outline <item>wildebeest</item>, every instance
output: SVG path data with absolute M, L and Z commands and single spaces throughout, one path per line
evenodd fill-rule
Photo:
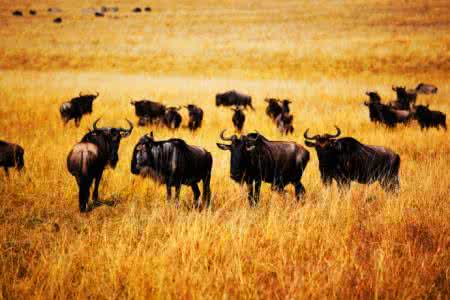
M 281 114 L 283 109 L 279 103 L 279 100 L 274 98 L 266 98 L 264 101 L 268 103 L 268 104 L 265 111 L 268 116 L 273 120 L 277 120 L 275 119 Z
M 352 180 L 364 184 L 370 184 L 378 180 L 385 191 L 397 191 L 399 188 L 399 178 L 400 156 L 389 149 L 384 147 L 365 145 L 353 138 L 347 137 L 335 139 L 340 135 L 341 131 L 336 125 L 337 133 L 333 135 L 329 134 L 317 135 L 309 138 L 307 129 L 304 134 L 306 147 L 315 147 L 319 161 L 319 168 L 322 182 L 327 186 L 331 184 L 333 179 L 337 182 L 339 188 L 349 188 Z
M 236 90 L 232 90 L 221 94 L 220 93 L 216 94 L 216 106 L 234 106 L 232 105 L 238 106 L 242 106 L 246 108 L 248 105 L 253 111 L 254 109 L 252 105 L 252 100 L 251 96 L 235 91 Z
M 152 11 L 151 7 L 145 7 L 144 11 L 145 10 L 147 12 L 151 12 Z
M 364 102 L 364 106 L 365 105 L 369 107 L 369 114 L 371 122 L 379 122 L 384 124 L 389 127 L 395 127 L 399 123 L 408 123 L 412 119 L 413 113 L 408 110 L 402 110 L 396 109 L 391 106 L 380 103 L 374 102 Z
M 94 16 L 95 15 L 97 17 L 104 17 L 104 13 L 102 12 L 97 12 L 99 11 L 95 12 Z
M 241 132 L 244 125 L 245 121 L 246 118 L 242 107 L 238 106 L 234 108 L 231 109 L 235 112 L 234 113 L 232 118 L 232 122 L 236 130 L 236 131 Z
M 70 101 L 63 103 L 60 107 L 60 112 L 62 120 L 66 124 L 73 118 L 77 127 L 78 127 L 81 119 L 84 114 L 88 114 L 92 113 L 92 105 L 94 100 L 98 97 L 99 93 L 93 94 L 84 95 L 80 92 L 79 96 L 71 99 Z
M 155 121 L 160 121 L 164 117 L 166 110 L 166 106 L 160 103 L 148 100 L 142 100 L 138 101 L 130 101 L 131 105 L 135 106 L 135 113 L 137 117 L 142 118 L 146 118 L 151 124 Z
M 258 133 L 253 133 L 244 135 L 239 138 L 235 135 L 228 137 L 224 137 L 225 129 L 220 133 L 220 138 L 225 141 L 231 141 L 231 145 L 225 144 L 217 143 L 218 147 L 223 150 L 227 150 L 231 151 L 230 177 L 235 181 L 239 183 L 246 183 L 248 190 L 248 199 L 251 206 L 255 206 L 259 200 L 260 189 L 262 181 L 267 182 L 272 184 L 272 190 L 283 191 L 286 185 L 291 184 L 295 186 L 295 193 L 297 200 L 306 192 L 301 182 L 301 178 L 309 160 L 309 152 L 303 147 L 293 142 L 275 141 L 269 141 L 265 137 Z
M 367 92 L 365 93 L 368 97 L 369 95 L 369 101 L 373 103 L 381 103 L 381 98 L 377 92 L 375 91 L 371 92 Z
M 180 113 L 178 111 L 182 108 L 180 107 L 168 107 L 164 115 L 163 120 L 164 125 L 170 129 L 177 129 L 179 128 L 182 121 L 182 117 Z
M 132 12 L 137 13 L 139 13 L 143 10 L 139 7 L 137 7 L 133 9 Z
M 32 9 L 30 9 L 29 12 L 29 14 L 34 16 L 35 15 L 37 14 L 37 11 Z
M 12 12 L 12 15 L 15 16 L 23 16 L 23 15 L 22 11 L 18 10 L 16 10 Z
M 189 117 L 188 128 L 193 131 L 201 127 L 203 118 L 203 110 L 199 107 L 195 105 L 191 104 L 184 106 L 188 109 Z
M 396 87 L 392 86 L 392 90 L 396 92 L 397 96 L 397 100 L 392 102 L 391 103 L 394 108 L 402 110 L 409 110 L 411 109 L 411 105 L 414 105 L 416 101 L 417 95 L 416 91 L 414 90 L 406 90 L 406 87 Z
M 414 106 L 414 117 L 418 122 L 422 130 L 423 128 L 427 129 L 430 127 L 435 127 L 438 129 L 441 127 L 447 130 L 446 121 L 446 114 L 443 113 L 439 111 L 434 111 L 429 109 L 429 105 L 423 106 L 425 105 L 417 105 L 419 106 Z
M 60 17 L 58 17 L 54 19 L 53 22 L 59 24 L 57 23 L 62 23 L 62 18 Z
M 73 98 L 69 101 L 74 104 L 79 104 L 81 108 L 82 114 L 90 114 L 92 113 L 92 109 L 93 101 L 100 95 L 97 91 L 96 94 L 88 94 L 84 95 L 80 92 L 78 97 Z
M 4 170 L 7 176 L 9 174 L 8 168 L 15 168 L 20 171 L 24 166 L 24 150 L 21 146 L 3 141 L 0 140 L 0 167 L 3 167 Z
M 86 212 L 89 199 L 91 185 L 95 178 L 95 184 L 93 194 L 93 202 L 98 201 L 98 190 L 104 169 L 108 166 L 115 168 L 119 159 L 118 155 L 118 151 L 121 139 L 129 136 L 133 129 L 133 125 L 128 119 L 127 121 L 130 127 L 129 129 L 109 127 L 105 127 L 97 128 L 98 118 L 93 124 L 93 130 L 88 132 L 79 143 L 74 146 L 67 158 L 67 167 L 69 171 L 76 179 L 79 189 L 79 206 L 80 212 Z
M 293 122 L 293 115 L 288 112 L 282 112 L 276 119 L 276 124 L 278 129 L 280 133 L 285 135 L 290 134 L 292 134 L 294 130 L 294 128 L 292 124 Z
M 172 197 L 172 187 L 175 187 L 175 200 L 178 207 L 178 204 L 181 185 L 187 185 L 191 186 L 194 196 L 194 204 L 198 209 L 201 205 L 199 201 L 200 191 L 197 184 L 201 181 L 203 182 L 203 191 L 202 200 L 209 208 L 211 195 L 210 186 L 211 171 L 213 160 L 211 154 L 206 150 L 200 147 L 189 145 L 183 140 L 179 139 L 171 139 L 163 141 L 154 141 L 153 131 L 151 133 L 143 136 L 135 147 L 133 153 L 131 165 L 131 170 L 132 174 L 144 176 L 149 176 L 157 182 L 166 185 L 167 197 L 167 201 L 170 201 Z
M 435 86 L 431 84 L 421 83 L 419 83 L 415 89 L 416 93 L 421 94 L 436 94 L 438 90 L 439 89 Z
M 281 101 L 282 112 L 285 113 L 289 113 L 290 111 L 289 104 L 293 102 L 289 101 L 291 100 L 285 99 Z

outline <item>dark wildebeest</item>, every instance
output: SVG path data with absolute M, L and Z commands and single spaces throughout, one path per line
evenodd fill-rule
M 435 86 L 431 84 L 419 83 L 416 88 L 415 90 L 417 94 L 436 94 L 438 90 L 439 89 Z
M 166 185 L 167 195 L 167 201 L 170 201 L 172 197 L 172 187 L 175 187 L 175 199 L 177 207 L 182 184 L 191 186 L 194 196 L 194 203 L 196 208 L 199 208 L 201 204 L 199 201 L 200 191 L 197 184 L 201 181 L 203 182 L 203 191 L 202 200 L 209 208 L 211 195 L 210 188 L 210 184 L 211 172 L 213 160 L 211 154 L 206 150 L 200 147 L 189 145 L 184 141 L 180 139 L 171 139 L 163 141 L 154 141 L 153 132 L 142 137 L 134 148 L 131 165 L 131 170 L 132 174 L 150 177 L 157 182 Z
M 160 103 L 148 100 L 142 100 L 138 101 L 131 101 L 130 103 L 135 106 L 135 113 L 137 117 L 142 118 L 146 118 L 151 124 L 155 121 L 161 121 L 165 114 L 166 110 L 166 106 Z
M 236 130 L 236 131 L 241 132 L 245 122 L 245 118 L 246 118 L 242 107 L 239 106 L 231 109 L 235 112 L 234 113 L 232 118 L 232 122 Z
M 37 14 L 37 11 L 32 9 L 30 11 L 29 9 L 29 14 L 34 16 L 35 15 Z
M 177 129 L 179 128 L 182 121 L 182 117 L 180 113 L 178 111 L 182 108 L 180 107 L 168 107 L 165 113 L 163 120 L 164 125 L 170 129 Z
M 8 168 L 15 168 L 20 171 L 24 166 L 24 150 L 21 146 L 3 141 L 0 140 L 0 167 L 3 167 L 6 175 L 10 175 L 9 174 Z
M 368 96 L 369 96 L 369 102 L 374 103 L 381 103 L 381 98 L 377 92 L 373 91 L 374 92 L 368 92 L 364 93 Z
M 232 105 L 239 106 L 243 106 L 246 108 L 248 105 L 253 111 L 254 109 L 252 105 L 252 100 L 251 96 L 240 93 L 234 90 L 233 90 L 220 94 L 216 94 L 216 106 L 234 106 Z
M 278 116 L 282 113 L 283 109 L 279 103 L 279 100 L 274 98 L 266 98 L 264 101 L 268 103 L 268 104 L 265 111 L 268 116 L 274 121 L 275 121 Z
M 69 101 L 74 104 L 79 104 L 81 108 L 82 114 L 90 114 L 92 113 L 92 109 L 93 101 L 100 95 L 97 91 L 96 94 L 88 94 L 84 95 L 80 92 L 78 97 L 73 98 Z
M 429 105 L 423 106 L 424 105 L 419 105 L 413 107 L 415 111 L 414 113 L 414 117 L 418 122 L 422 130 L 423 128 L 427 129 L 430 127 L 435 127 L 438 129 L 441 127 L 447 130 L 446 121 L 446 114 L 443 113 L 439 111 L 433 111 L 429 109 Z
M 331 184 L 333 179 L 337 182 L 339 188 L 349 188 L 352 180 L 362 184 L 370 184 L 378 180 L 385 191 L 397 191 L 399 188 L 399 178 L 400 156 L 392 151 L 384 147 L 365 145 L 353 138 L 347 137 L 336 139 L 342 131 L 336 126 L 337 132 L 335 135 L 327 134 L 308 137 L 308 130 L 305 131 L 304 135 L 306 147 L 315 147 L 319 161 L 319 166 L 322 182 L 327 186 Z
M 133 9 L 132 12 L 137 13 L 139 13 L 143 10 L 139 7 L 137 7 Z
M 199 107 L 195 105 L 191 104 L 188 105 L 184 107 L 188 109 L 189 117 L 188 128 L 193 131 L 201 127 L 203 118 L 203 110 Z
M 225 141 L 231 141 L 231 145 L 217 143 L 218 147 L 223 150 L 227 150 L 231 151 L 230 177 L 235 181 L 239 183 L 246 183 L 248 188 L 248 199 L 251 206 L 255 206 L 259 200 L 260 189 L 262 181 L 267 182 L 272 184 L 272 190 L 283 191 L 286 185 L 291 184 L 295 186 L 295 193 L 297 200 L 306 192 L 301 182 L 302 175 L 306 167 L 309 160 L 309 152 L 303 147 L 293 142 L 275 141 L 270 141 L 258 133 L 253 133 L 239 137 L 235 135 L 228 137 L 224 137 L 225 130 L 220 133 L 220 138 Z
M 65 126 L 71 119 L 74 119 L 76 127 L 79 127 L 82 116 L 83 115 L 81 107 L 79 103 L 73 103 L 69 102 L 65 102 L 61 104 L 60 109 L 60 114 Z
M 281 101 L 282 112 L 285 113 L 289 113 L 290 111 L 289 104 L 293 102 L 289 101 L 291 100 L 285 99 Z
M 408 110 L 403 110 L 395 109 L 389 105 L 385 105 L 380 103 L 368 102 L 364 102 L 364 106 L 365 105 L 369 107 L 369 114 L 371 122 L 379 122 L 384 124 L 389 127 L 396 127 L 397 123 L 402 123 L 406 124 L 412 119 L 413 113 Z
M 285 135 L 290 134 L 292 134 L 294 130 L 292 123 L 293 123 L 293 115 L 288 112 L 282 112 L 276 119 L 276 124 L 278 129 L 280 133 Z
M 145 7 L 144 11 L 145 10 L 147 12 L 151 12 L 152 11 L 151 7 Z
M 103 12 L 97 12 L 99 11 L 95 12 L 94 16 L 95 15 L 97 17 L 104 17 L 105 16 Z
M 18 10 L 14 10 L 16 11 L 13 11 L 12 15 L 15 16 L 23 16 L 23 15 L 22 11 Z
M 392 90 L 396 92 L 397 96 L 397 100 L 392 102 L 391 103 L 394 108 L 402 110 L 410 110 L 412 104 L 413 106 L 416 102 L 417 94 L 415 90 L 406 90 L 406 87 L 394 87 L 393 85 Z
M 53 22 L 58 24 L 61 23 L 62 23 L 62 18 L 60 17 L 58 17 L 54 19 Z
M 76 178 L 79 189 L 79 206 L 80 212 L 86 212 L 87 206 L 89 200 L 90 188 L 95 178 L 95 185 L 93 193 L 93 198 L 94 202 L 98 202 L 98 190 L 104 169 L 109 165 L 114 169 L 119 159 L 118 155 L 118 151 L 121 139 L 129 136 L 133 129 L 133 124 L 128 120 L 130 128 L 128 129 L 108 127 L 97 128 L 98 118 L 93 124 L 93 130 L 88 132 L 79 143 L 74 146 L 67 158 L 67 166 L 70 173 Z

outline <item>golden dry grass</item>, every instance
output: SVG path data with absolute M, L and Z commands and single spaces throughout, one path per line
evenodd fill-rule
M 430 103 L 433 108 L 449 113 L 450 6 L 447 1 L 316 1 L 312 2 L 286 1 L 166 1 L 154 4 L 152 14 L 133 15 L 130 8 L 143 4 L 95 1 L 95 5 L 117 3 L 121 9 L 118 19 L 99 19 L 81 14 L 80 8 L 94 6 L 91 1 L 0 2 L 0 99 L 0 139 L 21 144 L 25 149 L 26 172 L 21 175 L 14 172 L 7 179 L 0 173 L 0 299 L 37 298 L 386 298 L 449 298 L 450 225 L 449 132 L 431 130 L 422 132 L 416 124 L 391 130 L 369 123 L 367 108 L 362 105 L 367 89 L 378 90 L 384 100 L 395 98 L 390 86 L 394 83 L 411 87 L 422 81 L 437 84 L 440 92 L 435 96 L 420 96 L 419 103 Z M 231 128 L 231 110 L 214 107 L 214 94 L 232 88 L 252 94 L 257 111 L 247 113 L 246 130 L 257 129 L 269 138 L 293 140 L 303 144 L 302 133 L 309 126 L 313 132 L 331 131 L 335 123 L 347 134 L 365 143 L 388 146 L 401 155 L 401 194 L 397 197 L 385 194 L 378 185 L 366 186 L 355 184 L 347 195 L 340 195 L 335 187 L 327 190 L 321 185 L 315 151 L 302 180 L 307 190 L 303 205 L 296 204 L 291 186 L 285 196 L 272 193 L 267 185 L 263 185 L 261 204 L 255 209 L 248 208 L 245 189 L 229 180 L 229 155 L 215 147 L 220 129 Z M 214 156 L 212 185 L 213 207 L 210 211 L 197 212 L 190 209 L 191 190 L 183 187 L 181 209 L 165 203 L 165 190 L 151 181 L 132 176 L 129 167 L 133 146 L 149 128 L 137 128 L 129 138 L 122 141 L 116 170 L 106 172 L 100 190 L 101 200 L 115 202 L 115 207 L 101 206 L 86 215 L 79 215 L 76 184 L 65 168 L 66 155 L 98 115 L 103 117 L 102 124 L 123 125 L 123 118 L 136 119 L 128 99 L 144 97 L 172 104 L 197 103 L 204 108 L 206 115 L 203 128 L 194 135 L 184 129 L 173 133 L 161 128 L 153 129 L 158 140 L 175 136 L 208 149 Z M 83 119 L 81 127 L 63 126 L 59 118 L 59 104 L 82 91 L 100 91 L 93 115 Z M 293 136 L 281 137 L 263 113 L 265 96 L 292 98 L 296 132 Z M 51 6 L 62 7 L 63 24 L 57 25 L 50 22 L 55 16 L 42 11 Z M 17 18 L 9 13 L 14 9 L 38 8 L 38 16 Z

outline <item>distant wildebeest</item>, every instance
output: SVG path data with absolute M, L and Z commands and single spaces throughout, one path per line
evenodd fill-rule
M 436 94 L 438 90 L 439 89 L 435 86 L 431 84 L 419 83 L 415 89 L 416 93 L 421 94 Z
M 134 13 L 139 13 L 143 10 L 139 7 L 137 7 L 132 10 Z
M 266 98 L 264 101 L 268 103 L 265 111 L 268 116 L 273 120 L 277 120 L 275 119 L 282 113 L 283 109 L 281 105 L 279 104 L 279 100 L 274 98 Z
M 435 127 L 438 129 L 441 127 L 447 130 L 446 121 L 446 114 L 443 113 L 439 111 L 434 111 L 429 109 L 429 105 L 423 106 L 424 105 L 419 105 L 413 107 L 415 111 L 414 113 L 414 117 L 418 122 L 422 130 L 423 128 L 427 129 L 430 127 Z
M 315 148 L 318 156 L 320 173 L 322 182 L 327 186 L 331 184 L 333 179 L 337 182 L 339 188 L 349 188 L 352 180 L 362 184 L 370 184 L 376 181 L 379 181 L 384 190 L 396 192 L 399 188 L 399 178 L 400 156 L 389 149 L 384 147 L 367 145 L 363 144 L 351 137 L 347 137 L 336 139 L 342 131 L 336 126 L 337 132 L 335 135 L 328 134 L 318 135 L 311 137 L 308 136 L 308 130 L 305 131 L 304 136 L 306 146 Z
M 200 191 L 197 184 L 201 181 L 203 182 L 203 192 L 202 199 L 206 206 L 209 207 L 211 194 L 210 187 L 211 172 L 213 160 L 211 154 L 203 148 L 195 146 L 189 145 L 183 140 L 179 139 L 171 139 L 163 141 L 154 141 L 153 132 L 143 136 L 135 147 L 133 153 L 131 165 L 131 170 L 132 174 L 150 177 L 157 182 L 166 185 L 167 197 L 167 201 L 170 201 L 172 197 L 172 187 L 175 187 L 175 200 L 178 207 L 178 204 L 181 185 L 187 185 L 191 186 L 194 196 L 194 201 L 195 207 L 199 208 L 201 204 L 199 201 Z
M 119 8 L 115 6 L 109 7 L 105 6 L 101 6 L 100 10 L 102 10 L 100 11 L 104 13 L 109 12 L 118 12 L 119 10 Z
M 276 119 L 276 124 L 278 129 L 280 133 L 285 135 L 290 134 L 292 134 L 294 130 L 293 125 L 293 115 L 288 112 L 282 112 Z
M 290 111 L 289 104 L 293 103 L 289 100 L 287 99 L 285 99 L 281 101 L 282 112 L 285 113 L 289 113 Z
M 21 146 L 3 141 L 0 140 L 0 167 L 3 167 L 4 170 L 7 176 L 9 174 L 8 168 L 15 168 L 20 171 L 24 166 L 24 150 Z
M 98 118 L 93 124 L 93 130 L 88 132 L 79 143 L 74 146 L 67 158 L 67 167 L 69 171 L 76 179 L 79 189 L 79 206 L 80 212 L 86 212 L 89 199 L 91 185 L 95 178 L 95 185 L 93 193 L 93 201 L 98 202 L 98 190 L 104 169 L 108 166 L 115 168 L 119 159 L 118 155 L 118 151 L 121 139 L 129 136 L 133 129 L 133 124 L 127 119 L 130 129 L 107 127 L 97 128 Z
M 104 17 L 104 13 L 102 12 L 95 12 L 95 14 L 93 14 L 97 17 Z
M 392 102 L 391 103 L 394 108 L 402 110 L 410 110 L 412 104 L 413 106 L 416 102 L 417 94 L 415 90 L 406 90 L 406 87 L 394 87 L 393 85 L 392 90 L 396 92 L 397 96 L 397 100 Z
M 37 11 L 32 9 L 30 9 L 29 12 L 29 14 L 34 16 L 35 15 L 37 14 Z
M 168 107 L 165 112 L 163 120 L 163 124 L 170 129 L 178 129 L 180 126 L 182 121 L 182 117 L 180 113 L 178 111 L 182 108 L 180 107 Z
M 54 19 L 53 22 L 58 24 L 61 23 L 62 23 L 62 18 L 60 17 L 58 17 Z
M 151 12 L 152 11 L 151 7 L 145 7 L 144 11 L 145 10 L 147 12 Z
M 254 109 L 252 105 L 252 100 L 251 96 L 238 92 L 234 90 L 232 90 L 221 94 L 220 93 L 216 94 L 216 106 L 234 106 L 232 105 L 239 106 L 243 106 L 246 108 L 248 105 L 253 111 Z
M 241 132 L 244 125 L 245 121 L 246 118 L 242 107 L 238 106 L 234 108 L 231 109 L 235 112 L 234 113 L 232 118 L 232 122 L 236 130 L 236 131 Z
M 364 102 L 364 106 L 365 105 L 369 107 L 369 114 L 371 122 L 379 122 L 384 124 L 389 127 L 396 127 L 397 124 L 402 123 L 406 124 L 409 123 L 413 116 L 412 112 L 408 110 L 402 110 L 393 108 L 392 106 L 379 103 L 369 102 Z
M 138 101 L 130 101 L 131 105 L 135 106 L 135 112 L 136 116 L 140 118 L 144 118 L 150 122 L 151 124 L 155 121 L 161 121 L 163 118 L 165 114 L 166 110 L 166 106 L 160 103 L 148 100 L 142 100 Z
M 201 127 L 203 118 L 203 110 L 199 107 L 195 105 L 191 104 L 184 106 L 188 109 L 189 117 L 188 128 L 193 131 Z
M 239 183 L 246 183 L 248 190 L 248 199 L 251 206 L 255 206 L 259 200 L 260 189 L 262 181 L 272 184 L 272 190 L 282 192 L 287 184 L 292 184 L 295 188 L 295 193 L 297 200 L 306 192 L 301 182 L 301 178 L 309 160 L 309 152 L 303 147 L 293 142 L 275 141 L 269 141 L 265 137 L 258 133 L 253 133 L 244 135 L 239 138 L 235 135 L 228 137 L 224 136 L 225 130 L 220 133 L 220 138 L 225 141 L 231 141 L 231 145 L 225 144 L 217 143 L 218 147 L 223 150 L 228 150 L 231 152 L 230 175 L 231 179 Z
M 88 94 L 84 95 L 80 92 L 78 97 L 73 98 L 69 101 L 72 103 L 77 103 L 80 105 L 82 113 L 85 114 L 90 114 L 92 113 L 92 109 L 93 101 L 100 95 L 97 91 L 96 94 Z
M 366 92 L 366 95 L 369 96 L 369 102 L 364 102 L 364 106 L 365 105 L 369 107 L 369 115 L 371 122 L 382 122 L 382 119 L 378 110 L 379 105 L 381 105 L 381 98 L 377 92 Z
M 23 15 L 22 11 L 18 10 L 16 10 L 12 12 L 12 15 L 15 16 L 23 16 Z
M 83 115 L 92 113 L 92 106 L 93 102 L 99 95 L 99 93 L 93 94 L 84 95 L 80 92 L 79 96 L 71 99 L 70 101 L 63 103 L 60 107 L 60 111 L 61 117 L 65 125 L 71 120 L 74 119 L 76 127 L 78 127 L 81 119 Z

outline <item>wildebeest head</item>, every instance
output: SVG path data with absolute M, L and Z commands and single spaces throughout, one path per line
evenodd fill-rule
M 331 134 L 316 135 L 311 137 L 308 136 L 308 133 L 309 129 L 308 129 L 304 132 L 305 144 L 306 146 L 310 147 L 314 147 L 318 152 L 321 151 L 331 151 L 335 150 L 340 151 L 339 146 L 340 145 L 336 143 L 336 138 L 341 134 L 341 130 L 336 126 L 335 126 L 337 133 L 333 135 Z
M 133 153 L 131 165 L 131 173 L 137 175 L 145 172 L 146 168 L 150 167 L 154 164 L 152 155 L 150 155 L 152 147 L 154 143 L 154 139 L 153 132 L 149 133 L 151 134 L 147 134 L 142 137 L 134 148 Z
M 225 141 L 230 141 L 232 144 L 227 144 L 217 143 L 217 146 L 222 150 L 227 150 L 231 152 L 230 176 L 234 181 L 240 182 L 244 179 L 247 168 L 250 162 L 249 152 L 254 148 L 254 145 L 247 144 L 247 140 L 245 136 L 238 138 L 235 134 L 230 137 L 224 137 L 225 129 L 220 134 L 220 138 Z
M 290 112 L 289 104 L 293 103 L 288 99 L 283 99 L 281 103 L 282 103 L 282 108 L 284 113 L 286 113 Z
M 98 122 L 100 118 L 93 123 L 93 130 L 86 134 L 82 140 L 82 142 L 92 142 L 95 144 L 104 143 L 106 154 L 108 158 L 109 163 L 113 169 L 117 164 L 119 158 L 118 155 L 118 151 L 120 144 L 121 139 L 129 136 L 133 130 L 133 126 L 132 122 L 127 119 L 127 121 L 130 127 L 129 129 L 125 129 L 120 127 L 100 127 L 102 128 L 97 127 Z
M 377 92 L 373 91 L 374 92 L 368 92 L 368 91 L 365 93 L 368 97 L 369 95 L 370 102 L 375 103 L 381 103 L 381 98 Z

